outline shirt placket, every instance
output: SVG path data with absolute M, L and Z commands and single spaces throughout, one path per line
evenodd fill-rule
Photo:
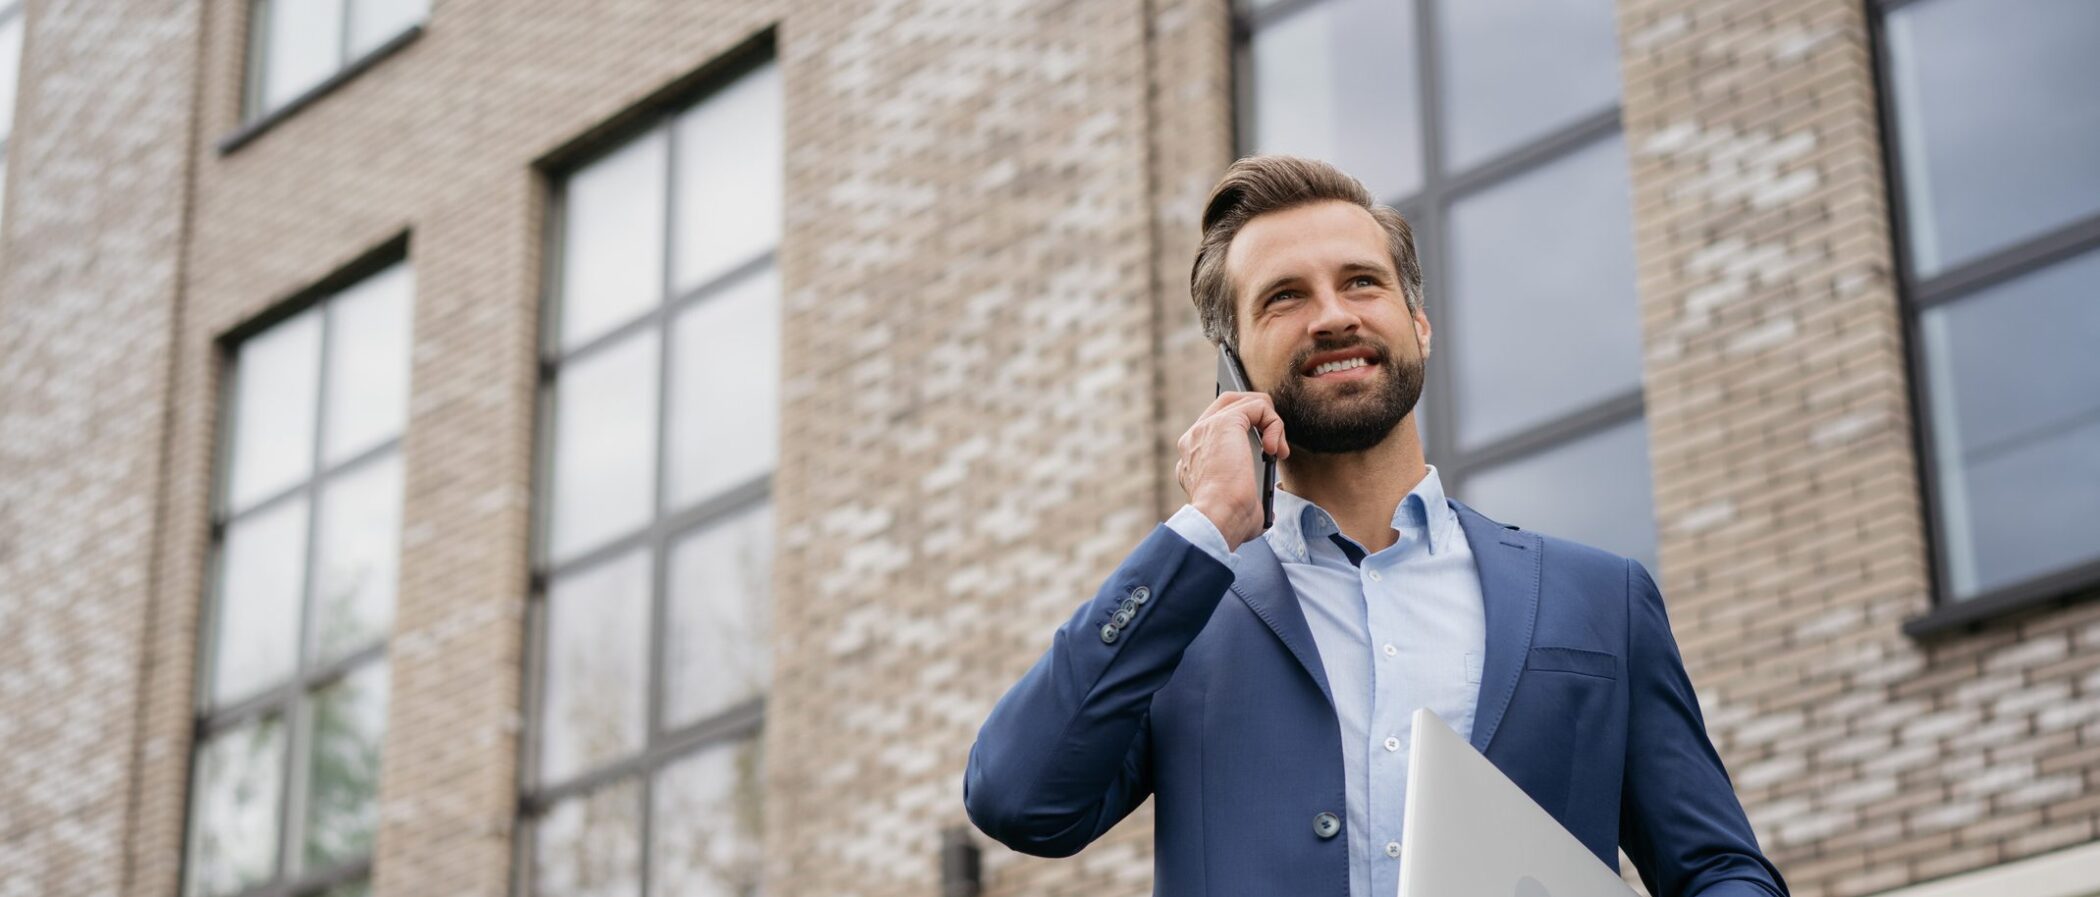
M 1402 708 L 1407 704 L 1409 673 L 1404 667 L 1405 653 L 1400 651 L 1394 604 L 1396 598 L 1387 580 L 1394 559 L 1391 551 L 1364 558 L 1358 573 L 1366 600 L 1366 621 L 1372 644 L 1372 703 L 1367 754 L 1370 758 L 1368 781 L 1373 824 L 1374 893 L 1384 893 L 1397 885 L 1405 791 L 1409 733 L 1404 731 Z

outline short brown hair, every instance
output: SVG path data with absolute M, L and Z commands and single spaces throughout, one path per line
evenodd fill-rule
M 1206 338 L 1238 349 L 1236 304 L 1225 268 L 1225 257 L 1232 241 L 1247 221 L 1264 214 L 1330 200 L 1350 202 L 1367 210 L 1386 233 L 1388 248 L 1410 312 L 1422 308 L 1422 273 L 1408 222 L 1395 209 L 1376 203 L 1371 193 L 1355 178 L 1326 162 L 1294 156 L 1267 154 L 1241 158 L 1230 166 L 1212 190 L 1201 219 L 1202 235 L 1191 272 L 1191 293 Z

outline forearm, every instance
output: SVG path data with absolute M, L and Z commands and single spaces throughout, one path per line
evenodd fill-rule
M 1720 758 L 1709 740 L 1693 686 L 1684 669 L 1659 591 L 1646 570 L 1629 561 L 1628 599 L 1630 722 L 1620 841 L 1656 897 L 1785 897 L 1784 878 L 1761 852 Z
M 1147 538 L 1053 636 L 1051 647 L 991 711 L 972 749 L 965 778 L 965 808 L 981 830 L 1020 851 L 1053 855 L 1075 852 L 1141 800 L 1145 789 L 1142 757 L 1132 760 L 1154 694 L 1169 681 L 1188 645 L 1198 636 L 1232 581 L 1230 569 L 1163 524 Z

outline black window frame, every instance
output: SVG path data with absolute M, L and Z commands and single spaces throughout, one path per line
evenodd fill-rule
M 1417 97 L 1422 157 L 1421 185 L 1405 195 L 1376 197 L 1378 201 L 1399 210 L 1412 226 L 1418 260 L 1425 273 L 1422 302 L 1425 313 L 1449 300 L 1446 290 L 1449 257 L 1451 209 L 1458 201 L 1568 157 L 1623 130 L 1624 84 L 1611 104 L 1550 130 L 1518 141 L 1456 172 L 1445 170 L 1445 106 L 1440 69 L 1444 49 L 1437 34 L 1437 0 L 1403 0 L 1413 6 Z M 1456 400 L 1454 385 L 1452 319 L 1446 315 L 1435 322 L 1443 348 L 1430 356 L 1423 398 L 1430 410 L 1423 453 L 1434 462 L 1447 495 L 1460 495 L 1467 476 L 1564 447 L 1638 421 L 1647 440 L 1644 384 L 1497 437 L 1469 450 L 1461 446 L 1456 423 L 1465 411 Z M 1277 0 L 1250 14 L 1235 1 L 1232 22 L 1232 107 L 1236 156 L 1252 152 L 1254 101 L 1247 76 L 1253 33 L 1289 16 L 1336 0 Z M 1628 233 L 1628 249 L 1632 252 L 1635 234 Z M 1651 526 L 1661 535 L 1650 506 Z
M 324 436 L 329 355 L 327 306 L 342 292 L 409 259 L 409 234 L 403 232 L 350 264 L 214 340 L 217 378 L 209 533 L 210 550 L 199 594 L 202 602 L 192 667 L 191 720 L 177 876 L 178 893 L 185 897 L 194 841 L 199 750 L 214 736 L 275 714 L 284 726 L 284 753 L 276 822 L 275 875 L 270 880 L 233 893 L 232 897 L 317 897 L 341 886 L 371 881 L 372 854 L 287 877 L 290 859 L 302 846 L 289 837 L 295 820 L 303 820 L 306 796 L 298 770 L 312 746 L 311 709 L 315 694 L 375 665 L 389 665 L 390 632 L 327 662 L 313 663 L 309 634 L 316 578 L 312 568 L 319 521 L 321 487 L 342 474 L 368 465 L 389 454 L 402 455 L 407 427 L 388 438 L 333 463 L 327 462 Z M 214 708 L 211 701 L 225 536 L 232 522 L 266 513 L 295 498 L 307 501 L 304 541 L 307 568 L 302 578 L 294 667 L 289 677 L 246 697 Z M 235 513 L 231 509 L 233 435 L 237 424 L 234 368 L 243 343 L 309 310 L 322 314 L 318 339 L 314 439 L 310 472 L 297 483 L 277 490 Z
M 349 10 L 356 0 L 338 0 L 341 25 L 338 46 L 338 65 L 331 74 L 277 106 L 265 107 L 262 93 L 267 64 L 268 11 L 276 0 L 246 0 L 238 127 L 218 140 L 216 148 L 221 156 L 233 152 L 265 132 L 385 60 L 421 36 L 435 10 L 426 9 L 425 18 L 353 58 L 350 54 Z
M 768 26 L 710 63 L 533 163 L 545 196 L 535 408 L 531 543 L 516 787 L 518 794 L 510 892 L 521 897 L 534 893 L 539 826 L 550 812 L 567 802 L 632 783 L 638 798 L 636 876 L 639 897 L 649 895 L 654 854 L 654 799 L 659 775 L 714 748 L 752 742 L 763 756 L 767 692 L 673 728 L 664 728 L 670 570 L 677 545 L 713 525 L 773 502 L 775 469 L 722 489 L 685 507 L 672 508 L 666 496 L 672 363 L 676 357 L 674 323 L 682 311 L 732 289 L 779 263 L 779 243 L 679 293 L 676 285 L 677 119 L 763 67 L 785 65 L 775 47 L 776 26 Z M 637 550 L 645 550 L 650 571 L 643 743 L 640 749 L 616 760 L 587 766 L 550 785 L 538 781 L 544 714 L 549 586 L 566 574 L 600 568 Z M 654 484 L 649 522 L 558 562 L 550 560 L 558 373 L 562 367 L 653 330 L 658 341 Z M 660 129 L 664 133 L 667 175 L 661 303 L 566 350 L 561 344 L 565 186 L 572 175 Z
M 1912 443 L 1922 504 L 1931 609 L 1902 623 L 1904 633 L 1919 640 L 1983 628 L 1987 624 L 2024 612 L 2100 598 L 2100 553 L 2086 563 L 1980 592 L 1966 600 L 1953 597 L 1947 552 L 1942 543 L 1949 528 L 1941 504 L 1942 490 L 1922 326 L 1924 313 L 2100 248 L 2100 213 L 1989 251 L 1928 277 L 1916 273 L 1909 243 L 1911 218 L 1902 167 L 1904 157 L 1894 93 L 1894 62 L 1886 31 L 1888 15 L 1921 0 L 1861 0 L 1867 13 L 1886 194 L 1889 208 L 1890 240 L 1901 318 L 1912 427 Z

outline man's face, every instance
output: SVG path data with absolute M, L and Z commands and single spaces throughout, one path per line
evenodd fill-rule
M 1420 395 L 1431 332 L 1426 315 L 1410 313 L 1381 228 L 1366 210 L 1348 202 L 1330 201 L 1257 216 L 1242 228 L 1227 250 L 1225 268 L 1237 305 L 1240 353 L 1254 389 L 1270 393 L 1293 449 L 1324 453 L 1360 452 L 1379 444 L 1411 413 Z

